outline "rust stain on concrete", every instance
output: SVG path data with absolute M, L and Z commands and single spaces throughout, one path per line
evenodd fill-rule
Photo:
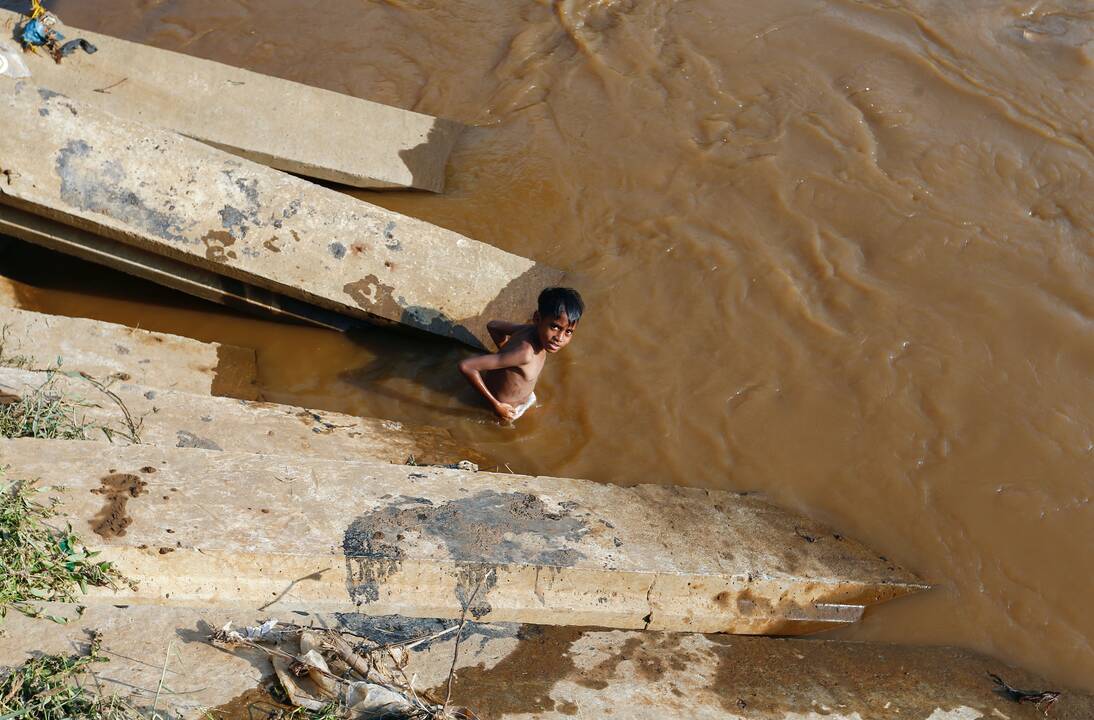
M 238 257 L 234 250 L 228 249 L 237 241 L 230 232 L 213 230 L 205 234 L 201 239 L 206 248 L 205 255 L 206 259 L 215 262 L 222 263 L 228 260 L 233 260 Z
M 556 701 L 550 693 L 558 682 L 574 675 L 576 667 L 569 648 L 586 632 L 583 628 L 522 625 L 518 633 L 519 642 L 514 650 L 489 670 L 482 664 L 460 669 L 454 686 L 453 697 L 458 703 L 472 708 L 482 720 L 496 720 L 512 715 L 532 715 L 557 711 L 565 715 L 576 714 L 578 708 L 573 703 Z M 430 691 L 432 696 L 444 698 L 446 689 L 446 683 Z M 506 687 L 507 692 L 498 692 L 498 687 Z
M 147 483 L 136 475 L 125 473 L 113 473 L 102 478 L 100 487 L 89 491 L 93 494 L 104 496 L 105 500 L 103 507 L 97 515 L 89 521 L 94 532 L 105 539 L 125 536 L 127 527 L 133 522 L 126 512 L 129 499 L 138 497 L 146 492 Z

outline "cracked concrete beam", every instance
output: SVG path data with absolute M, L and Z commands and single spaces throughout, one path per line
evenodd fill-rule
M 0 203 L 354 317 L 384 324 L 396 323 L 483 347 L 488 338 L 484 325 L 492 318 L 529 318 L 539 291 L 562 280 L 561 272 L 470 239 L 449 230 L 369 204 L 287 174 L 236 157 L 174 133 L 122 119 L 28 81 L 0 78 L 0 122 L 8 130 L 0 135 L 0 158 L 13 179 L 0 185 Z
M 360 323 L 342 315 L 160 255 L 8 206 L 0 205 L 0 231 L 18 239 L 104 266 L 213 302 L 237 309 L 278 318 L 292 320 L 339 331 L 349 330 Z M 0 304 L 4 293 L 0 278 Z
M 217 343 L 208 343 L 173 335 L 147 331 L 95 320 L 48 315 L 9 307 L 0 307 L 0 330 L 4 334 L 0 361 L 9 365 L 15 363 L 34 369 L 54 368 L 60 358 L 64 370 L 83 372 L 103 380 L 118 378 L 183 392 L 253 399 L 257 397 L 255 356 L 253 350 Z
M 470 622 L 465 628 L 456 669 L 453 704 L 468 707 L 484 720 L 596 718 L 730 720 L 856 720 L 899 717 L 903 720 L 1044 719 L 1034 705 L 1014 703 L 994 693 L 989 671 L 1022 688 L 1065 690 L 1050 714 L 1054 720 L 1085 720 L 1094 716 L 1094 696 L 1060 688 L 1035 675 L 970 652 L 948 647 L 915 647 L 845 642 L 629 631 Z M 50 605 L 46 612 L 73 617 L 66 626 L 9 613 L 0 642 L 0 665 L 12 666 L 40 653 L 71 653 L 86 646 L 89 631 L 98 630 L 110 662 L 92 668 L 105 693 L 119 693 L 140 708 L 152 707 L 166 659 L 169 691 L 159 693 L 159 711 L 188 719 L 265 717 L 273 706 L 264 683 L 272 673 L 268 659 L 258 650 L 224 651 L 205 642 L 210 633 L 230 620 L 235 627 L 258 624 L 271 616 L 301 625 L 339 628 L 381 643 L 403 642 L 429 636 L 454 625 L 456 621 L 353 614 L 326 615 L 265 613 L 216 609 L 92 606 L 79 618 L 71 606 Z M 418 689 L 443 699 L 455 638 L 451 632 L 414 650 L 406 670 Z M 294 641 L 286 639 L 279 647 L 288 652 L 299 652 Z
M 476 620 L 763 634 L 794 634 L 827 628 L 842 620 L 823 609 L 830 604 L 866 606 L 923 589 L 921 581 L 852 540 L 748 494 L 649 485 L 627 488 L 577 480 L 393 465 L 140 446 L 103 446 L 91 457 L 59 441 L 17 440 L 0 443 L 0 460 L 11 478 L 34 478 L 69 489 L 60 497 L 74 527 L 141 584 L 138 592 L 94 592 L 94 601 L 267 606 L 281 610 L 363 611 L 425 617 L 458 617 L 465 606 Z
M 65 34 L 87 38 L 99 48 L 94 55 L 78 53 L 57 64 L 45 53 L 29 54 L 24 58 L 36 81 L 117 115 L 169 129 L 258 162 L 292 173 L 358 187 L 408 187 L 440 192 L 444 187 L 446 161 L 463 128 L 462 124 L 193 57 L 67 26 Z M 0 25 L 11 28 L 20 21 L 20 14 L 0 9 Z
M 446 429 L 426 426 L 409 426 L 389 420 L 367 418 L 265 402 L 256 402 L 151 388 L 124 380 L 108 383 L 113 399 L 85 378 L 0 367 L 0 397 L 21 397 L 50 382 L 50 392 L 62 394 L 79 402 L 71 411 L 75 422 L 96 426 L 87 431 L 90 440 L 127 444 L 134 424 L 141 443 L 165 447 L 191 447 L 263 454 L 289 455 L 341 460 L 367 459 L 401 464 L 411 460 L 420 464 L 454 464 L 466 459 L 478 463 L 486 462 L 479 453 L 459 447 Z

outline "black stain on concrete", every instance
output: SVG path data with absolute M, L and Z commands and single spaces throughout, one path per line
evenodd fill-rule
M 396 496 L 385 505 L 356 518 L 344 533 L 343 546 L 349 579 L 347 589 L 356 603 L 376 602 L 383 582 L 397 571 L 408 547 L 418 538 L 425 542 L 442 544 L 458 567 L 456 595 L 458 602 L 476 618 L 491 611 L 486 596 L 496 583 L 497 573 L 489 571 L 497 566 L 515 563 L 570 568 L 586 556 L 572 546 L 590 531 L 586 521 L 572 514 L 573 506 L 551 512 L 541 498 L 532 494 L 483 490 L 469 496 L 434 504 L 419 498 Z
M 430 637 L 453 626 L 453 620 L 423 618 L 408 618 L 397 615 L 381 615 L 375 616 L 358 613 L 335 613 L 339 624 L 348 631 L 381 645 L 399 644 Z M 476 636 L 480 638 L 482 644 L 491 639 L 516 637 L 522 625 L 515 623 L 483 623 L 467 621 L 461 634 L 464 641 Z M 450 642 L 456 637 L 454 632 L 424 642 L 416 647 L 416 652 L 426 651 L 432 644 Z
M 282 218 L 287 219 L 294 216 L 298 213 L 301 206 L 301 200 L 298 198 L 291 201 L 287 207 L 282 212 Z
M 457 583 L 455 591 L 455 595 L 460 604 L 461 612 L 465 611 L 478 620 L 492 611 L 492 606 L 486 599 L 490 590 L 497 586 L 497 577 L 496 566 L 472 565 L 464 565 L 459 567 L 456 573 Z
M 249 228 L 247 224 L 249 218 L 239 209 L 229 205 L 225 205 L 219 212 L 221 220 L 222 227 L 230 233 L 235 239 L 241 239 L 245 237 Z
M 237 239 L 244 239 L 251 227 L 260 227 L 265 225 L 259 215 L 261 208 L 261 200 L 259 195 L 258 178 L 236 177 L 235 170 L 223 170 L 222 173 L 238 192 L 238 201 L 235 205 L 227 204 L 219 211 L 222 227 Z
M 330 253 L 335 259 L 340 260 L 344 258 L 347 252 L 346 247 L 341 243 L 337 242 L 333 242 L 328 245 L 328 249 Z
M 379 601 L 381 587 L 389 577 L 393 575 L 400 567 L 400 561 L 396 559 L 376 558 L 355 558 L 353 563 L 347 556 L 347 571 L 348 583 L 347 587 L 352 601 L 357 605 L 374 603 Z
M 384 243 L 387 248 L 393 251 L 400 251 L 402 250 L 400 242 L 395 238 L 394 233 L 397 224 L 393 221 L 389 221 L 383 232 Z
M 57 154 L 55 168 L 61 182 L 60 194 L 63 201 L 81 210 L 107 216 L 165 240 L 181 243 L 190 242 L 181 234 L 187 223 L 181 218 L 151 207 L 135 192 L 127 188 L 128 179 L 124 170 L 118 163 L 110 161 L 98 162 L 92 157 L 92 148 L 85 140 L 70 140 Z
M 252 178 L 248 180 L 244 178 L 235 178 L 234 181 L 236 187 L 244 196 L 247 200 L 249 205 L 256 208 L 260 202 L 258 194 L 258 182 L 257 178 Z

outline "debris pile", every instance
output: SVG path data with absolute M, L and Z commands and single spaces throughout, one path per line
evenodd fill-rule
M 53 13 L 46 11 L 39 0 L 32 0 L 32 8 L 30 16 L 17 33 L 25 51 L 33 52 L 36 47 L 43 47 L 58 64 L 66 57 L 81 49 L 88 54 L 97 53 L 97 47 L 84 38 L 78 38 L 65 42 L 65 36 L 60 32 L 61 20 Z
M 407 671 L 415 648 L 454 631 L 462 632 L 463 622 L 429 636 L 406 642 L 382 645 L 343 631 L 278 624 L 278 620 L 268 620 L 258 626 L 233 629 L 230 622 L 214 633 L 210 639 L 213 644 L 226 649 L 245 647 L 258 649 L 270 656 L 277 677 L 286 696 L 292 704 L 307 711 L 349 720 L 388 718 L 392 720 L 477 720 L 477 715 L 469 709 L 450 705 L 450 695 L 444 699 L 435 698 L 428 691 L 415 687 L 415 676 Z

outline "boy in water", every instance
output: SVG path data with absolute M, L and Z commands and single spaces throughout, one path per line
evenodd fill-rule
M 478 390 L 502 419 L 513 421 L 522 416 L 536 401 L 534 388 L 544 365 L 548 353 L 557 353 L 569 343 L 584 310 L 584 304 L 578 292 L 570 288 L 547 288 L 538 297 L 538 311 L 534 314 L 532 324 L 518 324 L 495 320 L 488 323 L 487 330 L 499 349 L 497 353 L 468 358 L 460 362 L 459 369 L 473 386 Z

